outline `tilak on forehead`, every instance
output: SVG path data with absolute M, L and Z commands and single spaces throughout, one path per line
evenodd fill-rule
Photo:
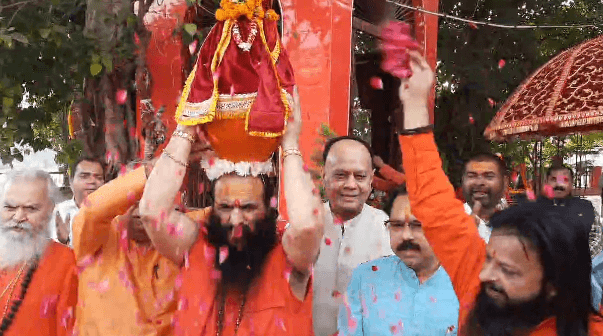
M 474 171 L 480 173 L 485 172 L 496 171 L 497 169 L 496 164 L 492 162 L 485 161 L 481 162 L 478 161 L 474 162 L 469 162 L 468 167 L 467 165 L 467 170 Z
M 404 214 L 405 222 L 409 222 L 410 220 L 411 215 L 411 211 L 410 204 L 406 204 L 405 208 L 404 209 Z

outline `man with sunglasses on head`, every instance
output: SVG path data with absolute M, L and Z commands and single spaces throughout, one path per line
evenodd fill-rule
M 394 190 L 385 208 L 390 218 L 385 224 L 389 231 L 391 247 L 395 254 L 361 264 L 354 271 L 345 298 L 345 304 L 341 306 L 338 322 L 339 335 L 395 335 L 400 334 L 429 336 L 434 335 L 456 335 L 459 304 L 449 277 L 439 262 L 423 233 L 421 224 L 412 213 L 406 187 L 402 186 Z

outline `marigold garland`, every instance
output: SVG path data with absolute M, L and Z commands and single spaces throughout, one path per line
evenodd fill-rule
M 279 19 L 278 13 L 271 9 L 266 12 L 263 9 L 262 4 L 262 0 L 246 0 L 242 3 L 235 0 L 222 0 L 220 4 L 221 8 L 217 10 L 215 16 L 218 21 L 235 20 L 239 19 L 242 16 L 246 16 L 249 20 L 253 20 L 254 18 L 263 19 L 266 17 L 269 20 L 275 21 Z

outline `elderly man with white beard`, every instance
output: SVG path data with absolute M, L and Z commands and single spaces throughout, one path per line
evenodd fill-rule
M 0 214 L 0 306 L 2 317 L 0 324 L 0 336 L 9 335 L 70 335 L 73 327 L 73 310 L 77 300 L 77 277 L 73 252 L 67 247 L 49 239 L 49 225 L 58 190 L 48 173 L 38 170 L 11 171 L 0 191 L 2 209 Z

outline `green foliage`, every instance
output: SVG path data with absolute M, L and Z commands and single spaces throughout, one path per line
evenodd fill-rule
M 10 152 L 14 143 L 29 144 L 35 151 L 47 148 L 59 149 L 58 139 L 64 140 L 61 135 L 49 136 L 56 124 L 57 117 L 65 113 L 66 106 L 73 98 L 74 93 L 84 80 L 84 76 L 89 73 L 92 44 L 83 34 L 85 18 L 85 0 L 59 0 L 49 1 L 35 0 L 25 1 L 5 0 L 0 6 L 0 59 L 0 123 L 3 127 L 0 139 L 0 157 L 3 163 L 12 162 L 13 159 L 22 159 L 21 153 Z
M 309 167 L 309 171 L 313 179 L 315 184 L 319 190 L 322 200 L 326 202 L 326 195 L 324 185 L 322 179 L 322 171 L 324 167 L 324 161 L 322 157 L 323 150 L 325 145 L 327 141 L 338 136 L 328 125 L 323 123 L 321 125 L 319 135 L 320 137 L 315 140 L 316 146 L 310 158 L 313 164 L 313 167 Z
M 453 184 L 458 185 L 460 180 L 462 164 L 473 152 L 489 150 L 490 144 L 483 136 L 484 130 L 502 104 L 519 84 L 540 66 L 562 50 L 603 33 L 600 25 L 598 29 L 541 29 L 525 30 L 485 27 L 473 28 L 461 22 L 441 19 L 438 46 L 439 66 L 437 70 L 438 81 L 435 117 L 436 121 L 435 132 L 439 147 L 449 163 L 449 175 Z M 531 0 L 523 1 L 471 0 L 459 2 L 440 1 L 440 11 L 451 15 L 508 24 L 537 25 L 598 23 L 603 12 L 603 2 L 593 0 L 577 0 L 569 4 L 564 0 Z M 516 144 L 499 145 L 515 156 L 517 160 L 525 159 L 531 143 L 520 142 Z M 505 60 L 505 67 L 499 68 L 499 60 Z

